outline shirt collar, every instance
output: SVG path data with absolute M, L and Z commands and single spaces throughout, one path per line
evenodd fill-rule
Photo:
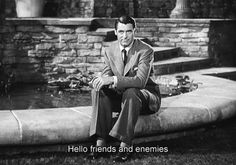
M 122 45 L 119 44 L 120 50 L 122 51 L 124 49 L 127 51 L 127 54 L 133 45 L 134 41 L 134 39 L 131 44 L 127 47 L 124 48 Z

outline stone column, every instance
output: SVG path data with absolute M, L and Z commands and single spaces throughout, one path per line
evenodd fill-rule
M 174 9 L 172 11 L 170 15 L 170 18 L 192 18 L 193 16 L 192 11 L 190 5 L 190 0 L 176 0 L 176 5 Z

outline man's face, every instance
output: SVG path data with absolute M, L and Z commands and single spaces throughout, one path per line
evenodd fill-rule
M 134 29 L 132 24 L 128 23 L 130 24 L 124 24 L 119 22 L 117 25 L 117 29 L 116 29 L 115 33 L 117 36 L 118 40 L 121 46 L 122 45 L 124 47 L 126 47 L 130 45 L 133 41 L 134 39 L 134 35 L 135 29 Z

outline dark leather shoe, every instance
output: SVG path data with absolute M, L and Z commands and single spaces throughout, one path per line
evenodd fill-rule
M 99 153 L 97 152 L 91 152 L 90 154 L 89 152 L 88 159 L 93 160 L 94 160 L 100 157 Z
M 104 152 L 99 152 L 93 151 L 95 152 L 90 152 L 88 156 L 88 159 L 93 160 L 98 159 L 98 158 L 106 156 L 106 153 Z
M 118 154 L 114 157 L 113 162 L 124 162 L 130 159 L 131 157 L 131 153 L 129 152 L 118 152 Z

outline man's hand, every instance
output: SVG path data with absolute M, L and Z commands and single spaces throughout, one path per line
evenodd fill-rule
M 110 85 L 114 83 L 114 78 L 112 77 L 98 77 L 94 79 L 92 83 L 93 88 L 98 91 L 104 86 L 106 85 Z

